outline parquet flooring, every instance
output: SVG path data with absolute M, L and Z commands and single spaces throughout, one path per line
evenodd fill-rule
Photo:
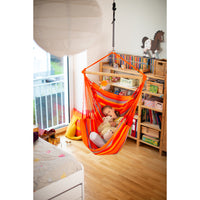
M 89 151 L 82 141 L 73 141 L 61 136 L 61 143 L 57 146 L 74 155 L 84 166 L 85 184 L 85 200 L 166 200 L 166 156 L 161 156 L 157 150 L 147 146 L 141 146 L 137 147 L 135 141 L 128 138 L 120 152 L 114 155 L 107 155 L 99 156 L 95 155 Z M 66 144 L 66 141 L 71 141 L 71 144 Z

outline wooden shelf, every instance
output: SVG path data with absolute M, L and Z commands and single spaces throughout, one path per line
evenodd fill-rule
M 152 73 L 145 73 L 145 75 L 149 78 L 157 79 L 161 80 L 165 80 L 165 77 L 163 76 L 156 76 Z
M 151 122 L 143 122 L 139 124 L 142 125 L 156 130 L 161 131 L 161 128 L 160 130 L 159 125 L 150 123 Z
M 163 98 L 164 94 L 157 93 L 153 93 L 146 90 L 142 91 L 143 94 L 148 94 L 154 96 L 160 97 Z
M 150 107 L 142 105 L 141 108 L 149 109 L 154 111 L 162 113 L 162 110 L 157 109 Z
M 108 84 L 112 86 L 123 88 L 129 90 L 135 91 L 137 88 L 138 87 L 128 87 L 120 84 L 120 82 L 109 82 Z
M 134 79 L 142 78 L 141 77 L 133 75 L 123 74 L 118 74 L 110 73 L 102 72 L 88 71 L 87 70 L 83 73 L 88 74 L 90 74 L 102 76 L 106 76 L 117 77 L 127 78 Z
M 130 135 L 127 136 L 132 139 L 137 140 L 137 138 Z
M 146 94 L 157 97 L 163 98 L 163 110 L 161 110 L 149 107 L 142 105 L 142 95 L 140 98 L 138 104 L 138 115 L 137 120 L 138 118 L 137 128 L 138 132 L 136 133 L 138 134 L 137 138 L 130 135 L 128 135 L 128 137 L 136 141 L 137 145 L 144 144 L 150 146 L 159 150 L 159 151 L 161 155 L 163 151 L 166 151 L 166 124 L 166 95 L 167 85 L 166 83 L 167 79 L 167 75 L 165 76 L 156 76 L 152 73 L 145 73 L 146 77 L 147 75 L 147 80 L 150 78 L 154 79 L 163 80 L 164 82 L 164 90 L 162 94 L 158 93 L 156 94 L 143 89 L 142 94 Z M 112 76 L 128 78 L 133 79 L 139 79 L 139 83 L 141 84 L 142 80 L 142 74 L 141 74 L 137 71 L 133 69 L 127 69 L 115 68 L 109 65 L 109 62 L 101 62 L 99 68 L 100 72 L 94 73 L 90 73 L 99 75 L 99 80 L 101 81 L 103 80 L 103 76 L 108 76 L 112 74 L 114 74 Z M 141 139 L 141 132 L 142 126 L 145 126 L 151 128 L 155 130 L 160 131 L 159 145 L 158 147 L 153 145 L 146 142 Z M 142 110 L 143 108 L 152 110 L 158 112 L 162 114 L 162 121 L 161 128 L 156 124 L 152 124 L 149 122 L 141 122 Z M 136 87 L 128 87 L 120 84 L 120 82 L 110 82 L 109 85 L 115 87 L 122 88 L 128 90 L 134 91 L 138 88 Z M 106 70 L 104 71 L 108 71 L 112 73 L 109 73 L 103 72 L 104 68 Z
M 121 88 L 134 91 L 137 89 L 137 86 L 133 87 L 128 87 L 121 84 L 119 83 L 121 82 L 108 82 L 108 84 L 112 86 Z M 148 91 L 145 90 L 141 92 L 144 94 L 148 94 L 154 96 L 161 97 L 162 99 L 164 94 L 158 94 L 152 93 Z
M 104 67 L 102 68 L 107 69 L 120 72 L 125 73 L 132 74 L 136 75 L 141 76 L 141 74 L 135 70 L 133 69 L 124 69 L 111 67 L 109 64 L 106 64 L 102 66 Z
M 143 76 L 136 71 L 137 70 L 131 69 L 124 69 L 111 67 L 108 63 L 104 64 L 103 64 L 102 68 L 111 70 L 125 73 L 132 74 L 140 76 Z M 145 75 L 149 78 L 157 79 L 161 80 L 165 80 L 165 77 L 163 76 L 156 76 L 152 73 L 145 73 Z

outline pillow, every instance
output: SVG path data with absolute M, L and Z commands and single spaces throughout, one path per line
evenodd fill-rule
M 77 128 L 76 123 L 78 119 L 74 114 L 69 125 L 65 134 L 65 137 L 70 138 L 68 139 L 78 140 L 82 139 L 82 136 L 75 136 Z

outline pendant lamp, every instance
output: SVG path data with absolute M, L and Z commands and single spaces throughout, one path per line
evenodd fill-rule
M 96 0 L 34 0 L 34 39 L 38 45 L 46 51 L 56 56 L 61 57 L 65 55 L 72 55 L 80 52 L 90 47 L 97 39 L 102 30 L 102 13 L 100 8 Z

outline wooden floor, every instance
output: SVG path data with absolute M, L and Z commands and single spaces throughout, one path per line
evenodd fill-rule
M 118 154 L 114 155 L 109 155 L 97 156 L 90 152 L 83 143 L 82 141 L 73 141 L 61 136 L 61 144 L 57 145 L 68 152 L 73 154 L 84 166 L 85 180 L 85 200 L 166 200 L 166 156 L 160 156 L 159 152 L 155 149 L 151 148 L 147 146 L 141 146 L 137 147 L 135 141 L 128 138 L 126 142 L 121 150 Z M 71 141 L 71 144 L 66 144 L 66 141 Z

